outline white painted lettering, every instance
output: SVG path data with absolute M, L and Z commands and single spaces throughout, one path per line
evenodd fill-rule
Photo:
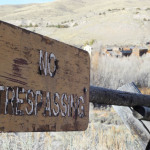
M 12 110 L 12 114 L 14 114 L 14 106 L 13 102 L 15 97 L 15 92 L 13 88 L 11 87 L 6 87 L 6 95 L 5 108 L 5 114 L 9 113 L 8 112 L 8 104 L 11 103 Z M 12 98 L 10 99 L 9 100 L 9 96 L 11 90 Z
M 77 106 L 76 99 L 77 101 L 77 96 L 72 96 L 71 99 L 70 104 L 71 102 L 71 116 L 72 116 L 76 117 L 77 113 L 76 115 L 77 108 Z
M 23 110 L 19 110 L 18 108 L 19 104 L 23 104 L 23 99 L 20 99 L 19 97 L 19 93 L 24 93 L 25 92 L 24 88 L 21 88 L 17 87 L 16 94 L 16 115 L 23 115 Z
M 39 64 L 40 74 L 43 74 L 43 72 L 46 77 L 49 73 L 50 78 L 51 77 L 54 77 L 56 72 L 57 67 L 56 65 L 57 59 L 56 61 L 56 56 L 52 53 L 49 54 L 49 58 L 48 56 L 48 52 L 45 52 L 43 56 L 43 50 L 40 50 L 40 57 Z M 54 64 L 51 63 L 54 62 Z M 52 61 L 53 60 L 55 61 Z
M 36 91 L 35 93 L 31 90 L 27 90 L 27 92 L 24 88 L 20 87 L 16 87 L 14 88 L 10 87 L 0 86 L 0 91 L 6 91 L 6 96 L 5 105 L 4 114 L 17 115 L 25 115 L 23 114 L 32 115 L 37 115 L 38 111 L 40 111 L 41 108 L 45 110 L 43 110 L 43 115 L 46 116 L 46 115 L 50 117 L 53 116 L 57 117 L 57 116 L 61 115 L 63 117 L 72 117 L 75 119 L 77 119 L 77 117 L 83 118 L 85 115 L 84 105 L 85 101 L 83 96 L 78 97 L 76 94 L 72 94 L 67 96 L 67 93 L 63 94 L 56 93 L 52 93 L 52 99 L 51 96 L 51 92 Z M 24 99 L 21 94 L 25 94 L 26 103 L 30 106 L 25 106 L 25 110 L 21 110 L 22 107 L 23 109 Z M 45 100 L 45 104 L 44 102 Z
M 4 86 L 0 86 L 0 91 L 4 91 L 5 90 Z
M 56 72 L 56 58 L 54 54 L 52 52 L 49 56 L 48 69 L 49 74 L 51 77 L 55 77 L 54 76 Z M 54 69 L 52 73 L 51 69 L 51 60 L 54 59 Z
M 78 114 L 80 118 L 83 118 L 84 116 L 84 106 L 82 105 L 80 109 L 80 102 L 81 100 L 82 104 L 84 104 L 84 100 L 82 96 L 80 96 L 80 98 L 78 100 Z M 81 113 L 80 111 L 81 108 Z
M 49 113 L 49 116 L 51 116 L 51 105 L 50 92 L 47 92 L 46 97 L 46 104 L 44 112 L 44 116 L 46 116 L 46 111 L 50 112 Z
M 42 105 L 42 98 L 43 100 L 42 96 L 42 92 L 40 91 L 36 91 L 35 102 L 35 109 L 34 109 L 35 111 L 35 115 L 37 115 L 37 108 L 38 104 L 40 105 L 38 106 Z M 39 95 L 41 98 L 39 103 L 38 103 L 38 99 Z
M 64 104 L 64 100 L 68 101 L 67 100 L 67 95 L 65 94 L 63 94 L 61 98 L 61 103 L 65 110 L 64 109 L 64 113 L 61 109 L 61 113 L 63 117 L 66 116 L 67 112 L 67 106 L 65 102 Z
M 45 52 L 45 57 L 43 56 L 43 52 L 44 51 L 40 50 L 40 59 L 39 63 L 41 74 L 42 74 L 43 69 L 44 71 L 44 75 L 47 76 L 47 52 Z M 44 58 L 45 58 L 45 59 L 44 60 Z
M 56 101 L 57 98 L 59 102 L 60 98 L 58 93 L 57 93 L 55 93 L 53 99 L 53 101 L 56 107 L 57 107 L 57 111 L 56 112 L 54 108 L 53 111 L 54 116 L 58 116 L 59 114 L 59 109 L 60 111 L 59 105 Z
M 29 116 L 30 115 L 33 113 L 33 103 L 31 99 L 29 99 L 29 95 L 31 95 L 32 98 L 34 98 L 34 94 L 32 90 L 28 90 L 26 95 L 26 99 L 27 103 L 31 106 L 31 110 L 29 112 L 27 108 L 26 107 L 26 112 Z

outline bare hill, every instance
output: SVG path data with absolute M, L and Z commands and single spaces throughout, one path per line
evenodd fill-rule
M 0 6 L 0 19 L 23 27 L 28 29 L 45 35 L 73 45 L 83 45 L 87 41 L 94 39 L 101 42 L 105 45 L 140 45 L 145 42 L 150 40 L 150 0 L 121 0 L 123 1 L 115 0 L 104 0 L 106 1 L 98 0 L 57 0 L 53 2 L 39 4 L 19 5 L 8 5 Z

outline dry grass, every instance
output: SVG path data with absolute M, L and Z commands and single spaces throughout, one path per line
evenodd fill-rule
M 91 84 L 103 87 L 109 88 L 116 89 L 121 86 L 127 83 L 134 82 L 139 87 L 150 87 L 150 72 L 149 57 L 150 57 L 148 54 L 141 57 L 132 56 L 128 57 L 119 58 L 106 56 L 99 56 L 99 55 L 96 51 L 96 56 L 94 52 L 94 54 L 92 54 L 91 63 Z
M 19 149 L 22 150 L 76 150 L 131 150 L 136 149 L 140 150 L 136 137 L 133 137 L 128 129 L 124 126 L 122 122 L 115 112 L 111 107 L 106 108 L 102 107 L 99 109 L 94 109 L 91 103 L 90 114 L 90 122 L 87 130 L 86 131 L 78 132 L 62 132 L 56 133 L 52 132 L 36 133 L 1 133 L 0 136 L 0 143 L 1 145 L 0 150 L 10 150 L 8 149 L 15 150 Z
M 140 90 L 142 94 L 150 95 L 150 88 L 146 87 L 143 87 L 138 89 Z
M 112 45 L 116 44 L 125 45 L 139 45 L 146 42 L 150 39 L 150 32 L 149 27 L 150 23 L 149 19 L 150 17 L 149 8 L 145 6 L 150 6 L 150 1 L 146 0 L 141 1 L 137 0 L 133 0 L 130 2 L 127 0 L 104 0 L 85 0 L 81 1 L 69 0 L 59 0 L 44 4 L 34 4 L 17 6 L 17 5 L 12 6 L 10 5 L 4 6 L 0 6 L 0 19 L 14 24 L 23 26 L 28 25 L 32 22 L 32 25 L 37 23 L 38 27 L 34 30 L 39 33 L 59 40 L 72 45 L 77 45 L 81 46 L 86 40 L 91 41 L 91 45 L 94 42 L 90 39 L 96 39 L 96 41 L 101 41 L 105 45 Z M 48 27 L 48 25 L 54 25 L 55 26 Z M 60 25 L 68 25 L 66 27 Z M 27 29 L 33 30 L 31 27 Z

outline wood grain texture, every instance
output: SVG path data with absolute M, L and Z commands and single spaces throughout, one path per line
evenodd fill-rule
M 113 106 L 113 107 L 118 114 L 121 118 L 124 123 L 131 132 L 133 135 L 137 136 L 139 144 L 141 145 L 141 149 L 145 150 L 150 140 L 150 133 L 148 129 L 146 128 L 146 123 L 144 126 L 142 122 L 143 121 L 138 120 L 134 115 L 134 113 L 135 113 L 133 108 L 121 106 Z M 136 87 L 134 83 L 130 83 L 128 84 L 121 86 L 123 87 L 118 88 L 118 90 L 130 92 L 135 93 L 139 93 L 140 95 L 140 92 L 138 88 Z M 149 127 L 149 124 L 147 124 L 148 125 Z
M 33 111 L 31 115 L 27 115 L 25 112 L 25 108 L 31 109 L 30 105 L 27 102 L 24 94 L 23 98 L 23 104 L 19 104 L 19 109 L 23 111 L 25 115 L 20 115 L 12 114 L 12 110 L 11 103 L 9 103 L 8 112 L 7 114 L 4 114 L 4 108 L 6 104 L 6 90 L 0 92 L 0 131 L 7 132 L 16 132 L 57 131 L 78 131 L 87 129 L 89 118 L 89 97 L 90 75 L 90 61 L 88 53 L 82 50 L 43 36 L 26 30 L 4 22 L 0 21 L 0 86 L 8 87 L 12 87 L 16 92 L 16 87 L 21 87 L 26 90 L 33 90 L 34 95 L 37 90 L 42 91 L 43 95 L 43 100 L 41 103 L 38 97 L 37 112 L 36 116 Z M 56 57 L 57 61 L 57 69 L 54 77 L 50 77 L 49 75 L 45 76 L 44 73 L 40 73 L 39 67 L 40 50 L 49 54 L 53 53 Z M 77 108 L 70 116 L 66 115 L 65 117 L 61 115 L 61 110 L 64 111 L 64 107 L 61 104 L 61 98 L 63 94 L 67 94 L 67 99 L 65 102 L 68 107 L 71 108 L 69 101 L 69 96 L 73 95 L 75 104 L 77 104 L 76 99 L 77 101 L 81 95 L 84 99 L 84 104 L 82 104 L 84 108 L 84 117 L 79 117 Z M 51 96 L 51 109 L 52 116 L 43 115 L 46 103 L 46 92 L 50 92 Z M 58 110 L 54 102 L 52 103 L 53 96 L 55 93 L 59 93 L 60 99 L 56 101 L 60 105 L 59 116 L 54 116 L 53 109 Z M 32 100 L 35 108 L 35 94 Z M 14 106 L 16 108 L 16 97 L 15 95 Z M 12 97 L 11 92 L 10 93 L 10 97 Z

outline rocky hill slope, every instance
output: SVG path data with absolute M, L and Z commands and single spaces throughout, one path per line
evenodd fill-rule
M 94 39 L 101 42 L 105 45 L 140 45 L 145 42 L 150 40 L 150 0 L 121 0 L 123 1 L 115 0 L 108 0 L 104 1 L 100 0 L 55 0 L 57 1 L 46 3 L 40 4 L 18 5 L 0 5 L 0 19 L 28 29 L 39 33 L 59 40 L 73 45 L 83 45 L 87 41 Z

